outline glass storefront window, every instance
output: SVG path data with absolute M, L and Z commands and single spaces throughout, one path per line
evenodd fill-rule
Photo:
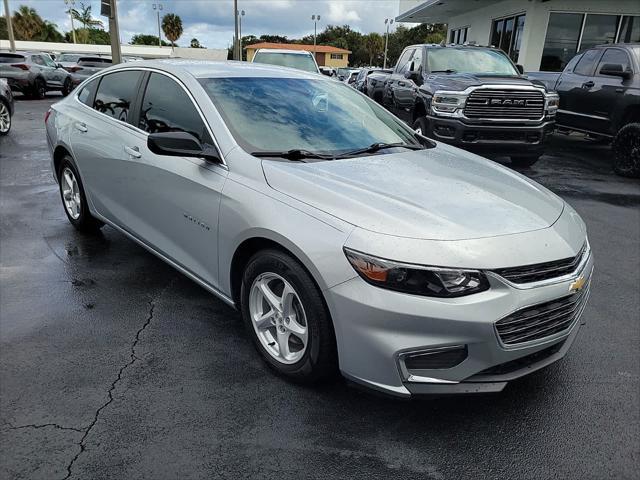
M 587 14 L 585 24 L 579 49 L 580 51 L 588 49 L 596 45 L 615 42 L 617 27 L 619 23 L 620 17 L 616 15 Z
M 541 62 L 540 70 L 545 71 L 562 71 L 570 59 L 575 55 L 578 50 L 578 43 L 584 15 L 577 13 L 554 13 L 550 14 Z
M 618 42 L 623 42 L 627 43 L 636 42 L 640 42 L 640 16 L 623 16 L 620 31 L 618 37 Z
M 525 14 L 493 21 L 491 35 L 491 45 L 502 50 L 509 55 L 514 62 L 518 61 L 518 57 L 520 49 L 521 39 L 525 21 Z

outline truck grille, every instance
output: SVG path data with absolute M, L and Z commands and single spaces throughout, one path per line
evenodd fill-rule
M 518 284 L 523 284 L 546 280 L 560 277 L 574 272 L 580 263 L 587 250 L 587 244 L 585 243 L 578 254 L 574 257 L 554 261 L 509 268 L 505 268 L 493 270 L 494 272 L 510 282 Z
M 524 308 L 496 322 L 496 330 L 503 344 L 508 345 L 515 345 L 540 339 L 566 331 L 573 325 L 580 315 L 588 296 L 589 284 L 584 289 L 578 292 L 555 300 Z
M 541 92 L 530 90 L 528 91 L 518 90 L 479 89 L 472 92 L 467 99 L 464 111 L 464 115 L 469 118 L 509 119 L 510 120 L 516 119 L 531 120 L 540 119 L 544 114 L 544 96 Z

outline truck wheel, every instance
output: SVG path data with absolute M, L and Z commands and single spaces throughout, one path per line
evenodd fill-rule
M 419 134 L 423 136 L 427 136 L 428 128 L 428 122 L 426 118 L 427 117 L 419 117 L 414 123 L 412 128 Z
M 530 167 L 536 163 L 539 159 L 541 155 L 539 154 L 535 154 L 533 155 L 511 156 L 511 164 L 517 168 L 525 168 Z
M 613 168 L 616 174 L 627 177 L 631 177 L 635 178 L 640 177 L 640 123 L 630 123 L 621 128 L 618 132 L 613 141 L 612 146 L 614 161 Z

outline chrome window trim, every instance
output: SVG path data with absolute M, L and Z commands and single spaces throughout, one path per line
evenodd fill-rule
M 104 114 L 85 104 L 78 99 L 78 96 L 85 84 L 107 75 L 127 71 L 150 72 L 165 75 L 179 85 L 185 92 L 194 106 L 209 133 L 220 156 L 222 167 L 228 170 L 228 166 L 223 153 L 210 125 L 197 102 L 191 93 L 181 80 L 173 74 L 153 67 L 125 67 L 98 73 L 90 77 L 77 87 L 78 92 L 74 94 L 73 98 L 81 105 L 87 109 L 116 122 L 116 124 L 124 126 L 134 131 L 148 137 L 149 133 L 129 123 L 114 118 Z M 217 111 L 212 101 L 213 108 Z M 144 100 L 144 91 L 143 96 L 142 100 Z

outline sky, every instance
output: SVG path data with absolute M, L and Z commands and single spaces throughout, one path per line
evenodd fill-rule
M 384 19 L 397 17 L 400 0 L 238 0 L 238 9 L 246 11 L 242 23 L 242 35 L 279 34 L 295 39 L 313 33 L 314 24 L 310 17 L 314 14 L 319 15 L 318 31 L 322 31 L 328 24 L 339 25 L 348 24 L 354 29 L 363 33 L 376 32 L 382 33 L 385 29 Z M 163 13 L 175 13 L 182 17 L 184 32 L 177 44 L 187 46 L 192 38 L 197 38 L 202 45 L 211 48 L 226 48 L 231 44 L 234 30 L 233 0 L 136 0 L 119 0 L 118 5 L 121 39 L 126 44 L 135 33 L 157 34 L 157 18 L 152 4 L 163 3 Z M 11 11 L 16 10 L 21 4 L 33 7 L 43 18 L 57 24 L 60 30 L 69 31 L 71 27 L 64 0 L 9 0 Z M 84 0 L 85 4 L 92 6 L 92 13 L 107 24 L 108 20 L 100 15 L 100 0 Z M 75 0 L 77 9 L 82 0 Z

